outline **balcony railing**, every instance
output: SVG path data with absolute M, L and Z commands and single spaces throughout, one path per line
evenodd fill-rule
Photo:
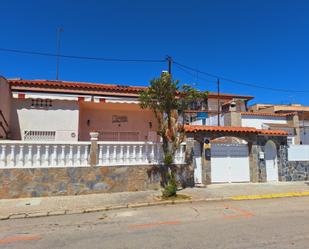
M 62 167 L 89 167 L 90 148 L 91 144 L 90 142 L 66 142 L 16 141 L 11 140 L 9 141 L 0 141 L 0 168 L 39 168 Z M 132 165 L 152 165 L 161 164 L 163 160 L 162 143 L 144 142 L 103 142 L 98 142 L 97 153 L 97 166 L 112 166 L 123 165 L 127 166 Z M 174 163 L 177 164 L 185 164 L 185 144 L 182 144 L 180 148 L 176 153 Z

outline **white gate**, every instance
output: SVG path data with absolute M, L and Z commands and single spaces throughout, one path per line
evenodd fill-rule
M 266 171 L 267 181 L 278 181 L 278 174 L 277 155 L 277 151 L 276 146 L 272 141 L 268 141 L 265 146 L 265 153 Z
M 197 184 L 202 184 L 202 165 L 201 148 L 200 143 L 196 142 L 194 144 L 194 183 Z
M 234 182 L 249 182 L 250 180 L 249 157 L 249 153 L 247 144 L 228 144 L 216 143 L 211 145 L 211 180 L 213 183 Z

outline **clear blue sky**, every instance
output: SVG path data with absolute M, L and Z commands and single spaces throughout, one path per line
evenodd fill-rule
M 172 56 L 175 61 L 209 72 L 237 80 L 259 84 L 264 86 L 300 90 L 309 90 L 309 2 L 305 0 L 228 0 L 154 1 L 132 0 L 114 1 L 74 0 L 32 1 L 2 0 L 0 29 L 1 33 L 0 47 L 54 53 L 56 52 L 56 29 L 61 26 L 65 29 L 62 34 L 61 53 L 72 55 L 123 58 L 152 59 L 164 59 L 167 54 Z M 136 85 L 146 85 L 150 79 L 158 76 L 162 70 L 166 70 L 166 63 L 125 63 L 86 61 L 67 59 L 61 59 L 60 68 L 60 80 L 67 80 Z M 6 53 L 0 52 L 0 74 L 8 78 L 19 77 L 26 79 L 55 79 L 55 58 Z M 226 92 L 253 95 L 257 98 L 252 102 L 279 103 L 297 102 L 309 105 L 309 93 L 301 94 L 266 91 L 225 82 L 222 86 L 222 91 Z M 199 76 L 193 77 L 174 66 L 173 77 L 178 79 L 183 83 L 195 83 L 199 89 L 215 90 L 215 79 L 201 80 Z

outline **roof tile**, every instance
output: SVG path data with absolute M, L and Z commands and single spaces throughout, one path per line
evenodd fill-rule
M 185 131 L 189 133 L 202 132 L 213 132 L 242 133 L 249 133 L 265 135 L 282 136 L 286 136 L 289 134 L 285 131 L 281 130 L 270 130 L 258 129 L 251 127 L 240 127 L 220 126 L 213 126 L 193 125 L 185 125 Z
M 37 88 L 37 91 L 42 91 L 42 88 L 45 88 L 49 90 L 53 90 L 55 92 L 62 92 L 63 90 L 75 92 L 78 91 L 96 91 L 100 92 L 102 91 L 123 94 L 131 94 L 131 96 L 137 97 L 141 91 L 142 91 L 148 88 L 144 86 L 127 86 L 111 84 L 90 83 L 84 82 L 61 81 L 45 80 L 7 80 L 11 85 L 13 90 L 21 90 L 20 88 L 24 88 L 23 90 L 29 90 L 35 91 Z M 254 98 L 251 96 L 246 96 L 234 94 L 220 94 L 220 99 L 231 99 L 235 97 L 244 99 L 249 100 Z M 209 92 L 208 96 L 211 98 L 217 98 L 217 93 Z
M 267 116 L 280 117 L 284 117 L 291 116 L 295 115 L 295 112 L 291 113 L 275 113 L 259 112 L 241 112 L 241 115 L 252 116 Z

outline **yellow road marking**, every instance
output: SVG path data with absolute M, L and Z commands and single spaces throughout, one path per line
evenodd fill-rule
M 309 191 L 304 191 L 306 192 L 294 192 L 278 193 L 259 195 L 254 195 L 238 196 L 234 196 L 229 199 L 233 200 L 247 200 L 264 199 L 278 198 L 287 197 L 296 197 L 305 196 L 309 196 Z

